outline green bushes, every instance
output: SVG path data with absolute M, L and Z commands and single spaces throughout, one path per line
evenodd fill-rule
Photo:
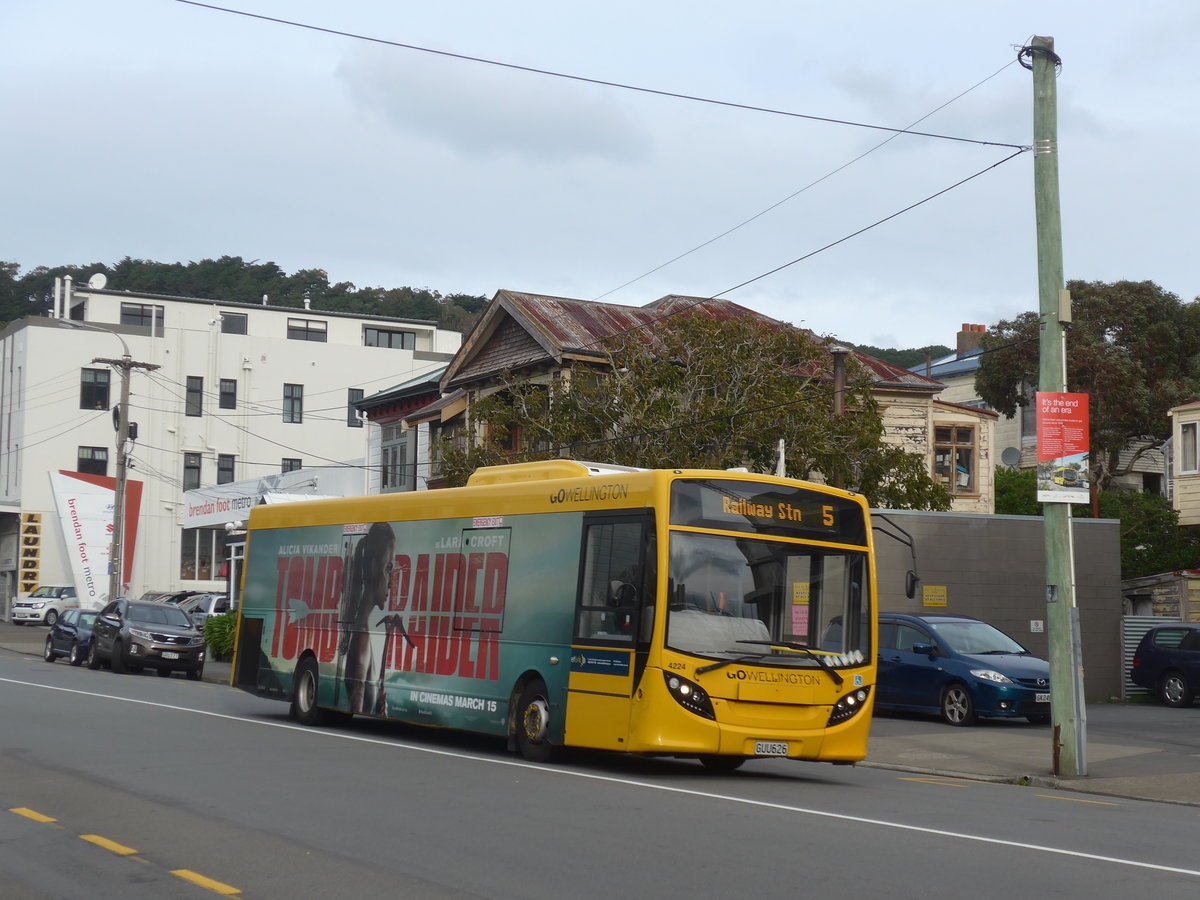
M 237 619 L 236 614 L 230 613 L 223 615 L 209 617 L 204 626 L 204 633 L 208 648 L 210 658 L 222 661 L 231 660 L 233 653 Z

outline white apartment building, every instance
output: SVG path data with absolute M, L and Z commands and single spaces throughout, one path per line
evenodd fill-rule
M 126 542 L 123 590 L 135 597 L 148 590 L 222 589 L 227 531 L 221 526 L 189 527 L 184 492 L 259 479 L 274 486 L 280 474 L 310 468 L 355 468 L 361 494 L 377 483 L 362 462 L 370 457 L 368 430 L 354 403 L 383 389 L 444 367 L 460 346 L 462 335 L 429 322 L 273 306 L 147 295 L 92 287 L 72 289 L 67 282 L 53 317 L 25 317 L 0 331 L 0 613 L 12 596 L 33 584 L 71 584 L 78 576 L 79 536 L 65 507 L 62 484 L 107 483 L 109 507 L 117 457 L 114 406 L 121 399 L 121 369 L 97 360 L 131 358 L 128 417 L 137 434 L 126 446 L 128 481 L 141 497 L 125 516 L 138 528 L 131 549 Z M 107 573 L 98 578 L 107 592 Z

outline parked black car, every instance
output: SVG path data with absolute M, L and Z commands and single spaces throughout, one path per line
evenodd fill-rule
M 145 667 L 155 668 L 160 676 L 169 676 L 173 670 L 185 671 L 189 679 L 201 680 L 205 658 L 205 640 L 186 613 L 172 604 L 118 599 L 107 604 L 95 620 L 88 668 L 96 669 L 107 661 L 114 672 L 139 671 Z
M 79 666 L 89 655 L 93 624 L 99 613 L 70 607 L 51 626 L 45 643 L 44 658 L 47 662 L 54 662 L 59 656 L 66 656 L 71 666 Z
M 1153 627 L 1143 636 L 1133 656 L 1130 677 L 1133 682 L 1154 692 L 1163 703 L 1172 707 L 1186 707 L 1193 703 L 1195 692 L 1200 683 L 1200 623 L 1180 623 Z

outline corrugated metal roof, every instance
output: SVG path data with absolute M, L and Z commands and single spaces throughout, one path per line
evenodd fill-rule
M 634 331 L 652 335 L 657 321 L 692 309 L 721 321 L 752 317 L 782 329 L 794 327 L 724 299 L 669 295 L 639 307 L 512 291 L 500 290 L 449 366 L 443 389 L 544 362 L 560 364 L 565 356 L 606 358 L 601 346 L 606 339 Z M 935 393 L 943 388 L 940 383 L 854 350 L 852 356 L 871 374 L 878 386 L 896 390 Z M 832 377 L 832 359 L 828 367 L 804 374 Z M 826 342 L 808 332 L 816 342 Z

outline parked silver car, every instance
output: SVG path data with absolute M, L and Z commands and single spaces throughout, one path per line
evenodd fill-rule
M 12 607 L 12 620 L 15 625 L 36 624 L 54 625 L 65 610 L 79 606 L 75 586 L 40 586 L 27 596 L 17 598 Z

